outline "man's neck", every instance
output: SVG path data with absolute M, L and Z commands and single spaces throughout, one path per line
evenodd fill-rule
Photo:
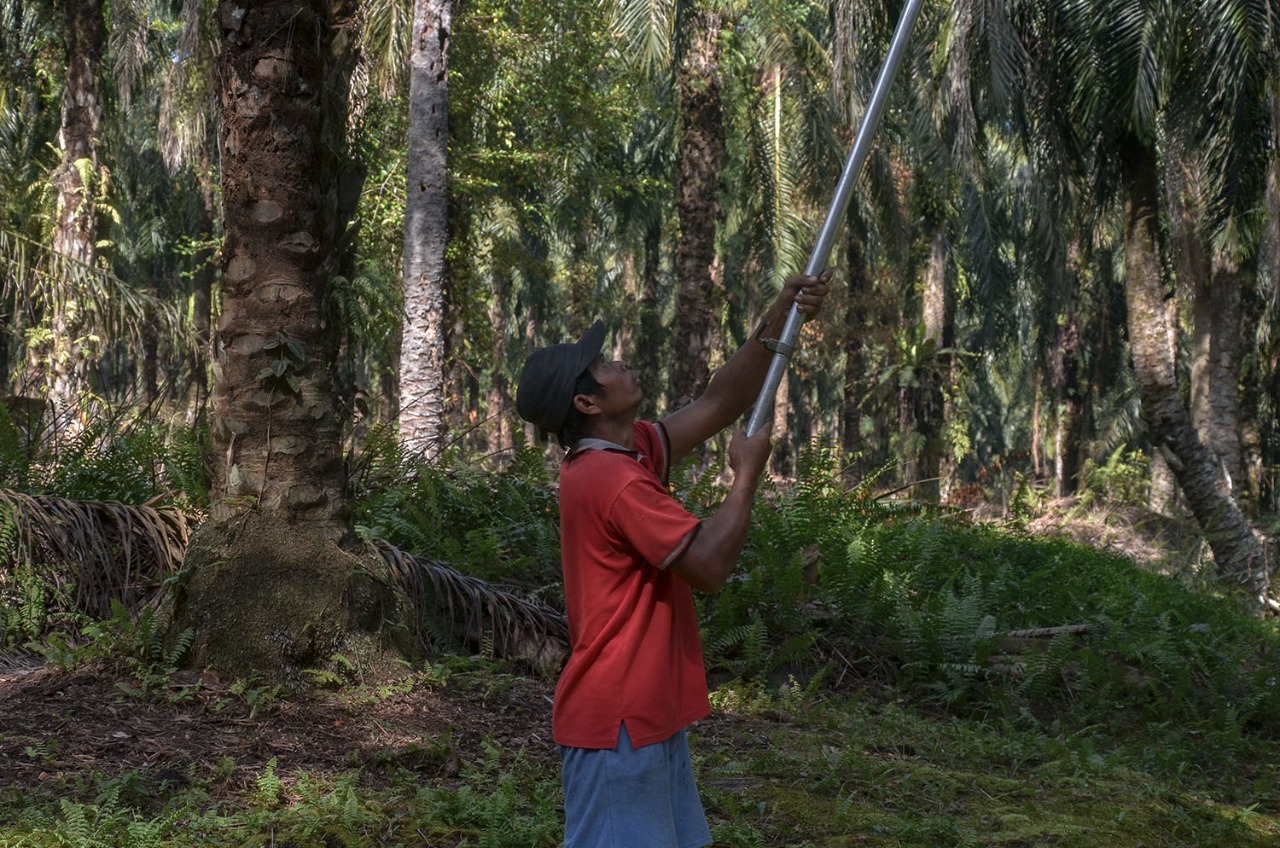
M 594 417 L 585 429 L 584 437 L 599 439 L 614 443 L 630 450 L 635 450 L 634 415 L 604 421 Z

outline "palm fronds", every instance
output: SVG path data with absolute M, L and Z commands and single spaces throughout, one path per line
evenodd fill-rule
M 475 649 L 490 651 L 495 656 L 526 661 L 542 672 L 555 673 L 567 655 L 569 647 L 568 621 L 556 610 L 496 588 L 480 579 L 459 573 L 442 562 L 410 554 L 382 541 L 374 540 L 373 546 L 388 565 L 398 586 L 406 592 L 415 610 L 414 633 L 424 649 L 434 647 L 428 643 L 433 635 L 465 644 Z M 448 632 L 440 633 L 440 623 L 444 623 Z
M 63 609 L 49 611 L 79 613 L 100 619 L 110 617 L 113 599 L 136 611 L 152 600 L 163 581 L 179 569 L 190 531 L 186 515 L 178 509 L 126 505 L 118 502 L 78 501 L 0 489 L 0 590 L 2 596 L 20 569 L 32 573 L 55 590 L 50 594 Z

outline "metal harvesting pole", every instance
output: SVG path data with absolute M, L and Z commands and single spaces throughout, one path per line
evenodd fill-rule
M 890 47 L 825 219 L 805 270 L 806 275 L 817 276 L 825 269 L 839 224 L 848 206 L 857 177 L 869 151 L 871 139 L 877 127 L 888 93 L 904 54 L 911 30 L 923 4 L 923 0 L 908 0 L 895 31 Z M 795 345 L 803 320 L 798 308 L 792 304 L 780 338 L 764 342 L 775 354 L 746 428 L 747 436 L 753 435 L 761 429 L 767 416 L 772 413 L 773 401 Z

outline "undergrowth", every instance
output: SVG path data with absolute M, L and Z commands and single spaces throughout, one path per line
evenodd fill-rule
M 56 496 L 73 500 L 115 501 L 136 505 L 161 499 L 187 509 L 202 509 L 208 502 L 208 482 L 203 463 L 204 434 L 201 430 L 112 413 L 92 419 L 80 432 L 57 439 L 23 432 L 0 405 L 0 487 L 27 494 Z
M 710 666 L 760 680 L 782 666 L 822 667 L 834 659 L 880 674 L 914 700 L 968 715 L 1022 717 L 1068 727 L 1165 721 L 1216 738 L 1223 759 L 1240 748 L 1248 734 L 1280 735 L 1280 640 L 1273 625 L 1244 614 L 1234 601 L 1142 569 L 1127 559 L 1063 540 L 1031 537 L 1019 529 L 970 523 L 962 514 L 876 499 L 869 484 L 850 491 L 839 483 L 837 457 L 817 449 L 804 456 L 795 487 L 769 493 L 770 508 L 758 509 L 740 570 L 720 594 L 702 599 Z M 688 496 L 705 511 L 714 508 L 714 492 L 689 484 Z M 1033 629 L 1058 630 L 1034 639 L 1009 640 L 1010 635 Z
M 862 693 L 849 696 L 737 682 L 715 692 L 716 718 L 694 725 L 689 741 L 701 793 L 717 848 L 859 846 L 890 848 L 1053 845 L 1068 848 L 1191 848 L 1265 848 L 1280 834 L 1280 792 L 1274 775 L 1275 743 L 1263 744 L 1235 771 L 1215 773 L 1210 784 L 1184 773 L 1161 776 L 1145 770 L 1133 747 L 1108 745 L 1095 727 L 1049 734 L 1005 721 L 931 715 L 901 699 Z M 506 748 L 488 739 L 462 759 L 456 774 L 440 774 L 430 764 L 458 757 L 452 738 L 447 734 L 390 751 L 376 764 L 385 779 L 373 785 L 356 769 L 331 773 L 287 768 L 275 758 L 246 768 L 229 757 L 216 763 L 192 762 L 185 770 L 109 769 L 70 782 L 58 776 L 29 786 L 0 789 L 0 846 L 7 848 L 123 848 L 315 846 L 480 846 L 550 848 L 560 844 L 563 826 L 557 760 L 548 740 L 531 748 Z M 54 744 L 27 748 L 55 776 L 67 755 Z M 1169 750 L 1187 755 L 1190 736 Z M 431 749 L 423 765 L 420 746 Z
M 544 454 L 540 447 L 522 447 L 503 471 L 494 472 L 467 465 L 452 453 L 433 463 L 402 451 L 394 442 L 381 437 L 373 441 L 357 464 L 354 511 L 358 533 L 366 539 L 380 539 L 404 550 L 445 561 L 461 572 L 492 582 L 518 587 L 554 603 L 560 604 L 558 500 L 546 470 Z
M 796 484 L 764 492 L 742 562 L 722 592 L 698 599 L 717 716 L 751 726 L 745 739 L 695 738 L 695 751 L 718 845 L 1141 845 L 1156 832 L 1170 845 L 1270 845 L 1280 804 L 1280 775 L 1274 767 L 1280 735 L 1280 647 L 1274 625 L 1243 614 L 1231 598 L 1139 567 L 1127 559 L 1062 540 L 1031 537 L 1018 525 L 974 524 L 961 514 L 880 498 L 873 478 L 851 491 L 840 482 L 838 455 L 815 448 L 802 456 Z M 186 791 L 163 791 L 146 774 L 103 774 L 95 785 L 12 788 L 0 794 L 0 845 L 556 845 L 559 837 L 558 785 L 554 766 L 490 747 L 452 780 L 426 781 L 409 774 L 377 792 L 361 785 L 357 775 L 288 773 L 269 763 L 246 792 L 228 793 L 215 774 L 190 774 Z M 517 585 L 555 601 L 560 581 L 556 497 L 540 451 L 525 447 L 503 473 L 484 472 L 453 461 L 427 465 L 377 442 L 352 475 L 360 531 L 491 581 Z M 152 620 L 119 612 L 90 630 L 88 644 L 48 644 L 48 657 L 63 667 L 120 656 L 125 698 L 178 697 L 167 683 L 181 656 L 161 650 Z M 101 453 L 64 472 L 40 472 L 67 492 L 92 490 L 99 475 L 115 479 L 113 492 L 139 494 L 158 481 L 155 463 L 107 461 Z M 33 573 L 14 573 L 5 630 L 30 638 L 44 600 Z M 684 471 L 672 487 L 696 513 L 709 514 L 723 495 L 711 476 Z M 30 745 L 31 756 L 57 764 L 56 740 Z M 135 441 L 137 456 L 154 456 L 161 442 Z M 387 754 L 388 763 L 411 762 L 421 751 Z M 0 519 L 0 548 L 10 543 L 14 528 Z

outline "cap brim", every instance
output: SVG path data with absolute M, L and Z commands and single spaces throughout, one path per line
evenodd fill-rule
M 579 362 L 578 373 L 586 369 L 601 352 L 605 335 L 605 324 L 598 318 L 576 343 L 579 349 Z

